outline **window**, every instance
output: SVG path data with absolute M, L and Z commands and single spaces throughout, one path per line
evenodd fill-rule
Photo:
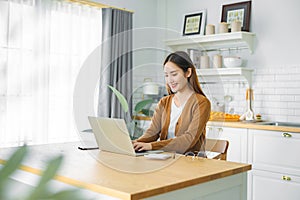
M 29 0 L 0 0 L 0 139 L 0 146 L 16 146 L 24 143 L 31 144 L 37 144 L 78 140 L 76 128 L 73 121 L 72 108 L 73 87 L 81 65 L 87 57 L 101 42 L 101 9 L 93 7 L 61 1 Z

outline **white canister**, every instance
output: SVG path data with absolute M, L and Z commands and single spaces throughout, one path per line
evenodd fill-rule
M 209 56 L 207 55 L 203 55 L 202 57 L 201 55 L 200 62 L 200 68 L 205 69 L 205 68 L 209 68 L 210 67 Z
M 218 54 L 215 54 L 213 57 L 213 68 L 222 68 L 222 55 Z
M 240 21 L 233 21 L 231 24 L 231 32 L 237 32 L 241 31 L 241 27 L 242 25 Z
M 159 93 L 159 91 L 158 84 L 154 82 L 145 82 L 143 85 L 143 94 L 150 95 L 158 95 Z
M 206 29 L 205 34 L 208 35 L 215 34 L 215 26 L 211 24 L 207 24 L 209 25 L 206 25 Z
M 228 33 L 228 23 L 225 22 L 221 22 L 219 25 L 219 33 Z

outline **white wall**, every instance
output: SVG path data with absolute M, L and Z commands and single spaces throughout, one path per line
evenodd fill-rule
M 296 122 L 300 121 L 300 83 L 299 79 L 300 71 L 299 50 L 297 49 L 300 43 L 300 28 L 299 24 L 300 14 L 298 10 L 300 7 L 300 1 L 296 0 L 280 0 L 276 1 L 268 0 L 253 0 L 252 4 L 250 28 L 252 32 L 256 33 L 256 47 L 253 55 L 243 52 L 230 52 L 240 54 L 247 62 L 247 67 L 255 69 L 253 77 L 254 101 L 254 111 L 263 115 L 263 118 L 270 120 L 288 121 L 292 121 Z M 139 67 L 135 72 L 135 85 L 140 85 L 144 78 L 150 77 L 159 82 L 164 83 L 161 66 L 164 56 L 168 53 L 167 49 L 164 45 L 163 40 L 175 37 L 179 37 L 182 31 L 183 21 L 183 16 L 188 13 L 196 12 L 203 9 L 207 9 L 207 23 L 218 25 L 221 18 L 222 5 L 238 2 L 239 1 L 219 0 L 129 0 L 125 1 L 117 0 L 106 0 L 101 2 L 119 7 L 123 7 L 134 11 L 134 27 L 144 29 L 136 35 L 135 46 L 142 46 L 141 50 L 136 52 L 135 65 Z M 204 89 L 208 91 L 209 95 L 219 97 L 227 93 L 229 93 L 234 96 L 234 101 L 230 105 L 234 108 L 236 113 L 243 114 L 245 107 L 245 94 L 247 85 L 239 84 L 229 84 L 223 83 L 221 92 L 219 86 L 208 85 L 203 85 Z M 149 29 L 146 31 L 145 27 L 158 27 L 163 29 Z M 148 46 L 152 48 L 151 50 L 147 49 Z

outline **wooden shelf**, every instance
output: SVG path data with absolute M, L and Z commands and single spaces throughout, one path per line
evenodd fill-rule
M 254 44 L 253 46 L 255 35 L 254 33 L 246 32 L 234 32 L 232 33 L 228 33 L 209 35 L 194 36 L 188 37 L 183 37 L 176 39 L 169 40 L 165 41 L 166 45 L 170 47 L 171 49 L 175 51 L 180 50 L 186 51 L 186 49 L 190 49 L 191 48 L 195 49 L 199 49 L 203 51 L 207 51 L 227 49 L 232 48 L 249 49 L 249 52 L 252 54 L 254 50 Z

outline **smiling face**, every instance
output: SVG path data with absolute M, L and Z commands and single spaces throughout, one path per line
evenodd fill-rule
M 168 86 L 169 86 L 173 93 L 179 92 L 183 92 L 188 86 L 188 78 L 191 74 L 191 70 L 190 67 L 186 73 L 179 67 L 174 63 L 169 61 L 164 66 L 165 79 Z

